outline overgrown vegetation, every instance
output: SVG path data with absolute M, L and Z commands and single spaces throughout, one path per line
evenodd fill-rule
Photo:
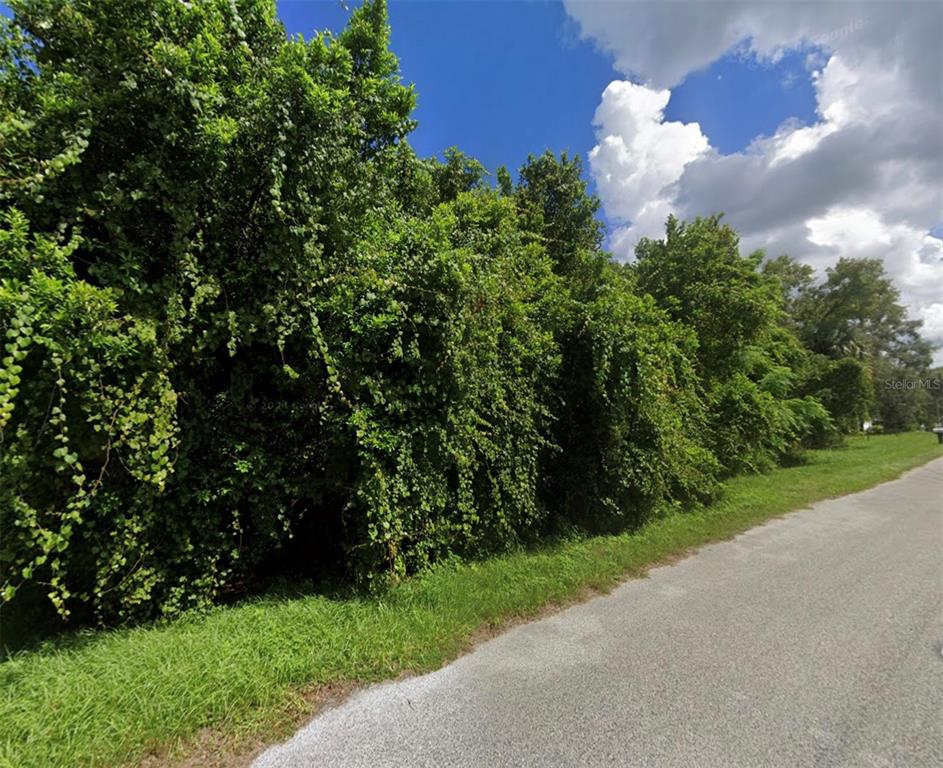
M 740 254 L 736 234 L 717 217 L 668 224 L 664 240 L 641 242 L 633 267 L 610 262 L 578 159 L 547 154 L 529 159 L 515 183 L 504 169 L 492 189 L 480 164 L 453 149 L 443 162 L 418 158 L 407 144 L 415 93 L 399 80 L 383 1 L 367 0 L 340 35 L 287 40 L 271 0 L 10 0 L 14 18 L 0 20 L 0 325 L 4 346 L 0 376 L 0 555 L 4 625 L 43 625 L 43 609 L 75 624 L 128 622 L 173 615 L 251 591 L 274 575 L 337 576 L 376 589 L 445 559 L 512 550 L 559 531 L 619 531 L 711 498 L 725 475 L 770 467 L 807 445 L 824 445 L 877 411 L 886 428 L 912 426 L 923 412 L 874 390 L 875 378 L 925 371 L 930 355 L 877 262 L 840 262 L 821 286 L 793 262 Z
M 315 686 L 393 678 L 405 671 L 419 672 L 434 669 L 460 652 L 475 633 L 517 618 L 533 616 L 550 603 L 563 603 L 591 589 L 607 589 L 628 574 L 638 575 L 658 561 L 704 543 L 730 536 L 762 521 L 820 499 L 860 490 L 943 454 L 932 435 L 911 433 L 851 439 L 847 448 L 809 451 L 802 464 L 727 480 L 720 501 L 694 513 L 677 513 L 649 522 L 633 533 L 567 540 L 533 551 L 506 555 L 471 564 L 440 566 L 396 586 L 380 598 L 339 598 L 320 595 L 272 596 L 151 627 L 88 633 L 26 653 L 0 664 L 0 766 L 22 767 L 135 765 L 147 752 L 191 756 L 201 745 L 192 739 L 202 727 L 216 727 L 211 752 L 251 750 L 259 741 L 285 737 L 312 710 L 303 693 Z

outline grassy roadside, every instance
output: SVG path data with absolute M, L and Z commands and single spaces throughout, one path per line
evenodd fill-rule
M 174 757 L 198 747 L 193 739 L 201 728 L 211 727 L 232 743 L 248 743 L 262 731 L 279 734 L 309 706 L 302 692 L 317 687 L 394 677 L 404 672 L 434 669 L 463 650 L 474 634 L 580 596 L 588 589 L 607 589 L 627 575 L 639 575 L 652 564 L 705 542 L 721 539 L 813 501 L 865 489 L 943 454 L 933 435 L 914 433 L 853 440 L 845 449 L 810 452 L 804 464 L 761 475 L 736 478 L 727 483 L 723 500 L 701 513 L 672 516 L 647 525 L 635 533 L 568 542 L 534 553 L 521 553 L 431 572 L 401 584 L 381 600 L 336 600 L 320 596 L 258 600 L 160 626 L 91 634 L 70 649 L 45 648 L 0 663 L 0 767 L 135 764 L 154 751 Z

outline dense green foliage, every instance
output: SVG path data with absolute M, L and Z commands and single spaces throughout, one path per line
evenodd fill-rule
M 805 438 L 830 430 L 830 416 L 815 398 L 797 398 L 796 386 L 805 353 L 792 336 L 777 323 L 782 315 L 782 299 L 776 282 L 759 272 L 762 252 L 740 256 L 736 233 L 717 217 L 698 219 L 687 225 L 669 217 L 664 241 L 642 240 L 636 249 L 639 289 L 651 294 L 674 319 L 692 328 L 698 336 L 696 359 L 711 420 L 704 439 L 726 470 L 764 469 L 796 448 Z
M 897 288 L 886 274 L 883 263 L 876 259 L 840 259 L 835 266 L 827 269 L 824 281 L 816 284 L 812 268 L 798 264 L 786 255 L 764 264 L 764 273 L 780 279 L 789 315 L 789 326 L 815 356 L 809 387 L 828 408 L 844 431 L 852 431 L 870 416 L 882 430 L 899 431 L 938 423 L 941 417 L 935 398 L 943 383 L 931 374 L 932 346 L 919 335 L 920 322 L 908 319 Z
M 603 253 L 597 201 L 587 193 L 578 158 L 532 156 L 515 181 L 503 170 L 493 190 L 482 165 L 453 148 L 442 162 L 417 158 L 406 142 L 415 94 L 399 81 L 383 1 L 365 2 L 338 37 L 287 40 L 271 0 L 10 0 L 15 17 L 0 26 L 0 325 L 5 343 L 0 372 L 0 556 L 4 600 L 15 608 L 49 603 L 62 617 L 109 622 L 168 615 L 244 592 L 276 573 L 338 574 L 375 587 L 443 559 L 517 547 L 551 531 L 618 529 L 710 497 L 723 474 L 768 467 L 806 444 L 858 428 L 870 401 L 873 372 L 837 359 L 864 345 L 858 321 L 822 306 L 828 300 L 895 320 L 899 333 L 879 340 L 902 361 L 913 349 L 916 332 L 886 288 L 875 303 L 849 302 L 841 274 L 818 289 L 786 262 L 761 270 L 762 254 L 740 256 L 736 234 L 717 217 L 668 225 L 666 239 L 640 243 L 637 266 L 617 266 Z
M 288 738 L 299 724 L 311 718 L 312 686 L 341 687 L 352 681 L 375 681 L 436 669 L 468 648 L 471 637 L 582 597 L 589 590 L 603 590 L 707 542 L 724 540 L 754 525 L 820 500 L 858 491 L 893 478 L 908 469 L 943 456 L 943 449 L 930 434 L 908 434 L 852 438 L 846 448 L 808 451 L 800 464 L 726 480 L 721 500 L 698 513 L 671 514 L 619 535 L 568 538 L 531 550 L 430 569 L 373 598 L 302 593 L 268 595 L 179 620 L 120 630 L 82 633 L 77 643 L 54 640 L 0 663 L 0 767 L 5 768 L 138 765 L 143 755 L 166 750 L 184 760 L 156 760 L 157 765 L 207 765 L 248 762 L 226 757 L 231 749 L 241 758 L 254 753 L 260 744 Z

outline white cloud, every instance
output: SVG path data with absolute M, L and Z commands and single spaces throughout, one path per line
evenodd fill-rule
M 928 338 L 935 338 L 939 339 L 943 338 L 943 303 L 937 302 L 926 306 L 923 312 L 923 318 L 924 324 L 923 329 L 924 335 Z
M 687 164 L 708 150 L 708 142 L 696 123 L 664 122 L 664 111 L 670 97 L 670 91 L 653 89 L 625 81 L 615 81 L 606 88 L 595 116 L 595 124 L 599 130 L 599 143 L 589 154 L 590 167 L 609 216 L 633 223 L 632 231 L 619 233 L 625 244 L 639 236 L 657 234 L 671 209 L 672 195 L 666 188 L 678 180 Z
M 839 56 L 831 56 L 824 68 L 813 72 L 812 77 L 818 93 L 818 111 L 822 121 L 815 125 L 797 127 L 791 124 L 784 125 L 768 143 L 771 167 L 782 162 L 793 160 L 815 149 L 822 140 L 849 123 L 856 108 L 852 90 L 859 80 L 857 74 L 844 65 Z
M 887 223 L 877 211 L 871 209 L 835 207 L 822 216 L 810 218 L 806 223 L 808 231 L 807 241 L 813 246 L 828 250 L 835 259 L 841 256 L 856 258 L 882 258 L 889 274 L 907 299 L 913 314 L 925 320 L 924 336 L 933 340 L 943 339 L 943 328 L 940 324 L 939 312 L 943 305 L 940 301 L 943 290 L 943 241 L 904 223 Z
M 622 258 L 630 258 L 639 236 L 659 234 L 669 211 L 685 218 L 722 211 L 741 234 L 743 249 L 762 247 L 772 254 L 786 252 L 822 270 L 842 256 L 882 257 L 914 316 L 924 320 L 924 336 L 943 344 L 943 242 L 927 233 L 943 221 L 943 60 L 943 6 L 930 3 L 839 2 L 830 4 L 748 3 L 597 3 L 566 0 L 567 9 L 585 34 L 614 55 L 618 67 L 635 83 L 620 80 L 606 88 L 595 118 L 598 142 L 589 161 L 607 215 L 621 225 L 610 238 L 610 247 Z M 818 121 L 807 127 L 788 120 L 770 137 L 757 137 L 746 150 L 725 156 L 711 147 L 697 124 L 665 123 L 663 113 L 670 97 L 670 87 L 734 49 L 773 61 L 787 49 L 820 45 L 806 56 L 816 90 Z
M 877 213 L 868 209 L 839 208 L 831 210 L 821 217 L 814 217 L 807 220 L 806 225 L 809 231 L 807 239 L 812 245 L 833 248 L 837 251 L 848 249 L 858 254 L 867 249 L 884 249 L 892 243 L 891 233 Z

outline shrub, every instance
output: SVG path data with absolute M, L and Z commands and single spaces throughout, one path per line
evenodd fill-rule
M 706 391 L 709 427 L 705 442 L 728 473 L 763 470 L 796 449 L 803 440 L 824 438 L 831 429 L 826 413 L 813 398 L 796 399 L 796 370 L 804 365 L 805 354 L 794 335 L 779 324 L 783 311 L 783 294 L 778 280 L 759 271 L 763 253 L 740 256 L 737 234 L 716 216 L 683 224 L 669 217 L 664 240 L 642 240 L 637 248 L 639 289 L 650 293 L 672 318 L 691 327 L 697 335 L 698 371 Z
M 839 431 L 846 434 L 859 431 L 863 422 L 867 419 L 874 400 L 874 389 L 869 370 L 863 362 L 850 358 L 832 360 L 823 356 L 815 356 L 812 373 L 803 388 L 821 402 L 827 410 Z
M 558 282 L 540 245 L 523 243 L 513 203 L 486 191 L 460 194 L 454 202 L 439 206 L 427 221 L 410 218 L 375 223 L 346 269 L 337 275 L 319 303 L 318 311 L 337 377 L 337 397 L 331 400 L 329 424 L 347 435 L 353 489 L 344 514 L 346 547 L 362 575 L 403 574 L 453 553 L 468 554 L 509 547 L 538 531 L 543 515 L 536 498 L 538 458 L 547 441 L 548 393 L 559 361 L 550 321 L 558 296 Z
M 350 478 L 351 468 L 337 466 L 338 435 L 321 425 L 338 382 L 316 313 L 318 289 L 345 263 L 366 219 L 387 204 L 377 177 L 411 125 L 412 92 L 397 81 L 383 3 L 364 4 L 338 39 L 287 40 L 272 2 L 83 0 L 13 0 L 14 20 L 0 19 L 3 165 L 0 205 L 22 211 L 6 240 L 3 332 L 23 338 L 24 317 L 45 317 L 52 328 L 41 341 L 30 341 L 35 356 L 3 366 L 15 380 L 17 366 L 31 371 L 30 383 L 9 396 L 7 434 L 20 437 L 4 446 L 3 485 L 15 534 L 3 539 L 4 581 L 45 583 L 60 612 L 92 606 L 100 619 L 139 618 L 208 603 L 226 590 L 240 590 L 284 543 L 302 517 L 333 503 L 331 492 Z M 44 260 L 37 276 L 27 278 L 24 265 Z M 53 456 L 44 441 L 60 436 Z M 39 361 L 41 348 L 60 350 Z
M 708 499 L 715 489 L 716 463 L 705 440 L 706 415 L 699 394 L 700 387 L 691 362 L 695 344 L 691 332 L 669 321 L 649 297 L 636 297 L 629 281 L 611 267 L 592 301 L 576 304 L 562 339 L 563 363 L 561 372 L 559 416 L 554 432 L 559 449 L 547 472 L 547 497 L 562 519 L 593 530 L 627 527 L 670 505 Z

